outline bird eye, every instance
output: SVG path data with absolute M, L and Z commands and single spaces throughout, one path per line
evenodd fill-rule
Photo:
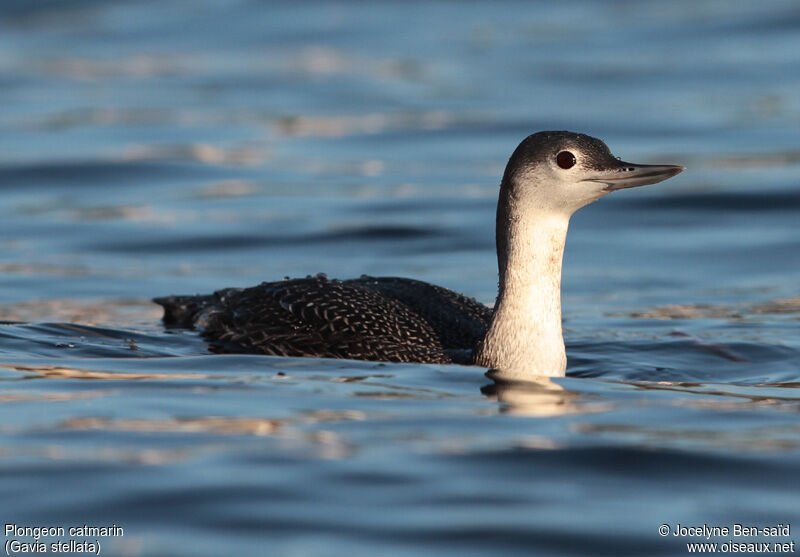
M 573 167 L 576 163 L 576 158 L 573 153 L 567 151 L 563 151 L 557 154 L 556 161 L 559 167 L 563 169 L 568 169 Z

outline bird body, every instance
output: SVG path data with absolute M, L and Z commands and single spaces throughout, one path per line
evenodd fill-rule
M 602 140 L 570 132 L 539 132 L 523 140 L 509 159 L 500 187 L 497 211 L 496 232 L 499 290 L 494 309 L 446 288 L 406 278 L 364 276 L 348 280 L 331 280 L 323 275 L 261 284 L 247 289 L 228 288 L 205 296 L 170 296 L 153 300 L 165 307 L 164 322 L 170 326 L 199 327 L 214 352 L 246 352 L 295 357 L 320 357 L 402 362 L 467 363 L 493 368 L 496 378 L 523 380 L 538 376 L 563 376 L 567 365 L 561 320 L 561 268 L 569 220 L 576 210 L 615 190 L 660 182 L 681 172 L 683 167 L 671 165 L 637 165 L 616 159 Z
M 307 356 L 403 362 L 467 363 L 470 351 L 486 334 L 492 315 L 491 309 L 471 298 L 432 284 L 405 278 L 362 276 L 358 279 L 332 280 L 320 274 L 312 277 L 263 283 L 250 288 L 220 290 L 209 296 L 173 296 L 154 299 L 165 308 L 164 320 L 168 325 L 182 327 L 201 327 L 213 350 L 221 352 L 247 352 L 283 356 Z

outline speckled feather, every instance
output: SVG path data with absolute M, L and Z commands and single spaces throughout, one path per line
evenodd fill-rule
M 486 334 L 493 310 L 474 300 L 447 289 L 423 282 L 404 278 L 363 276 L 357 279 L 339 281 L 318 275 L 314 277 L 263 283 L 252 288 L 220 290 L 209 296 L 173 296 L 154 299 L 165 308 L 164 321 L 171 326 L 200 328 L 214 351 L 260 353 L 269 355 L 339 358 L 394 362 L 465 363 L 471 351 Z

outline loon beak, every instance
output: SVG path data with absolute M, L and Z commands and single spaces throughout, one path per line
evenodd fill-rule
M 672 177 L 683 171 L 685 167 L 677 165 L 642 165 L 619 161 L 617 166 L 613 169 L 600 171 L 597 175 L 583 180 L 606 184 L 605 190 L 609 192 L 622 189 L 654 184 Z

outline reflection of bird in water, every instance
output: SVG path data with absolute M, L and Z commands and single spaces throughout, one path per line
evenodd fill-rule
M 543 417 L 558 416 L 570 414 L 585 414 L 608 411 L 613 406 L 604 402 L 599 402 L 590 397 L 581 396 L 581 393 L 570 390 L 546 376 L 531 376 L 526 377 L 524 381 L 498 381 L 481 387 L 481 392 L 489 398 L 501 403 L 500 409 L 501 413 L 530 417 Z M 497 378 L 497 373 L 493 371 L 486 374 L 493 378 Z
M 154 300 L 165 308 L 164 321 L 170 325 L 201 328 L 216 351 L 405 362 L 471 363 L 499 370 L 501 378 L 522 378 L 534 375 L 564 376 L 566 359 L 561 327 L 560 285 L 562 257 L 571 213 L 612 191 L 659 182 L 682 172 L 682 166 L 637 165 L 617 160 L 602 141 L 582 134 L 553 131 L 536 133 L 525 139 L 512 154 L 501 182 L 496 221 L 496 239 L 499 270 L 499 292 L 494 310 L 446 288 L 405 278 L 369 277 L 340 281 L 321 276 L 264 283 L 251 288 L 221 290 L 207 296 L 170 296 Z
M 540 417 L 554 416 L 584 412 L 583 407 L 575 403 L 579 395 L 566 389 L 545 376 L 529 376 L 525 381 L 499 382 L 484 386 L 481 390 L 483 394 L 492 399 L 502 403 L 501 412 L 523 416 Z

